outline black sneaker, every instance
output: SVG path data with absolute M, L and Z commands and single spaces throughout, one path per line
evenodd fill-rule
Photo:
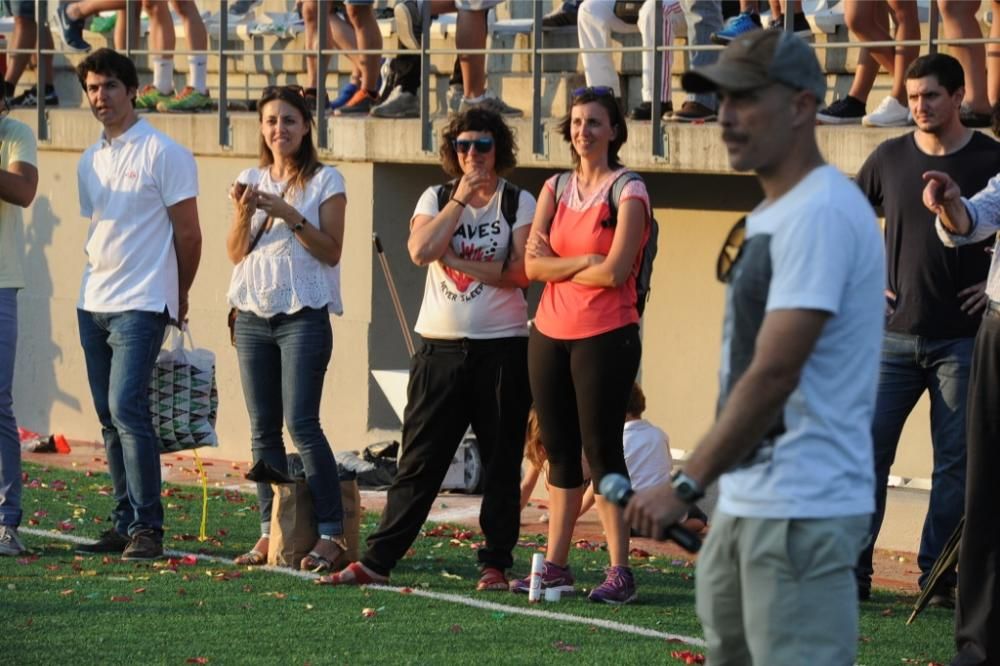
M 160 559 L 163 555 L 162 536 L 152 530 L 137 530 L 132 537 L 130 542 L 122 554 L 121 559 L 124 561 L 147 561 Z
M 130 543 L 129 538 L 119 533 L 113 529 L 108 529 L 100 535 L 99 539 L 95 543 L 78 545 L 75 549 L 76 554 L 88 555 L 112 553 L 121 553 L 126 550 Z
M 939 591 L 933 594 L 928 601 L 927 606 L 946 609 L 955 609 L 956 595 L 955 587 L 951 586 L 939 588 Z
M 960 110 L 960 118 L 961 122 L 965 127 L 972 128 L 981 128 L 990 127 L 992 123 L 992 114 L 988 112 L 983 113 L 974 111 L 967 106 L 963 105 Z
M 837 100 L 817 113 L 817 121 L 821 124 L 829 125 L 860 124 L 866 113 L 866 107 L 865 103 L 852 96 L 848 95 L 843 98 Z
M 812 28 L 803 12 L 793 13 L 793 31 L 795 35 L 803 39 L 808 39 L 812 37 Z M 772 19 L 768 29 L 779 30 L 784 30 L 784 16 L 777 16 Z
M 568 11 L 565 6 L 546 14 L 542 18 L 542 24 L 544 28 L 554 28 L 576 26 L 578 11 Z
M 37 106 L 38 98 L 37 86 L 32 86 L 21 94 L 14 97 L 9 101 L 12 108 L 19 107 L 33 107 Z M 45 106 L 59 106 L 59 99 L 54 89 L 47 85 L 43 101 Z
M 674 121 L 695 123 L 716 121 L 717 116 L 716 111 L 709 108 L 701 103 L 689 100 L 684 102 L 680 110 L 672 114 L 671 117 Z
M 631 110 L 628 115 L 629 119 L 644 121 L 651 120 L 652 114 L 652 102 L 642 102 Z M 661 105 L 661 116 L 667 116 L 673 113 L 673 108 L 672 102 L 663 102 Z

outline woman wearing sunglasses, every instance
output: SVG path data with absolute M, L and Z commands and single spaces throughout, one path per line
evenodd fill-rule
M 534 198 L 501 177 L 516 165 L 513 134 L 498 114 L 478 107 L 454 116 L 443 132 L 440 153 L 444 170 L 456 180 L 427 189 L 417 203 L 410 225 L 408 247 L 413 263 L 428 268 L 423 299 L 416 327 L 424 341 L 411 362 L 398 472 L 389 490 L 380 525 L 367 539 L 367 549 L 360 562 L 320 581 L 329 584 L 364 584 L 384 581 L 412 544 L 427 517 L 455 453 L 469 425 L 476 435 L 484 467 L 484 490 L 479 520 L 486 544 L 476 552 L 481 569 L 477 591 L 508 590 L 507 570 L 511 567 L 519 530 L 519 480 L 527 413 L 531 402 L 527 376 L 527 306 L 522 289 L 529 283 L 524 273 L 524 248 L 535 206 Z
M 229 302 L 236 310 L 234 333 L 242 386 L 250 419 L 253 461 L 264 461 L 281 472 L 288 472 L 282 433 L 283 422 L 300 454 L 313 501 L 319 537 L 312 551 L 300 562 L 303 570 L 328 571 L 345 546 L 342 537 L 343 515 L 336 462 L 320 424 L 319 415 L 324 379 L 332 351 L 331 313 L 342 315 L 339 266 L 343 245 L 346 197 L 344 181 L 337 169 L 320 164 L 312 139 L 312 110 L 298 87 L 274 87 L 265 89 L 257 107 L 260 123 L 260 166 L 242 171 L 230 192 L 236 211 L 226 239 L 228 256 L 235 265 L 228 293 Z M 262 565 L 267 559 L 273 493 L 268 483 L 257 483 L 262 533 L 254 547 L 235 561 L 242 565 Z
M 575 91 L 570 112 L 561 123 L 561 133 L 570 146 L 575 168 L 569 175 L 549 178 L 541 192 L 526 250 L 527 277 L 545 284 L 529 341 L 529 371 L 533 397 L 550 466 L 550 516 L 543 587 L 573 593 L 575 580 L 568 566 L 569 546 L 584 491 L 580 449 L 589 462 L 595 488 L 609 472 L 628 476 L 623 450 L 622 431 L 626 407 L 640 361 L 636 281 L 641 251 L 647 239 L 652 214 L 644 182 L 622 166 L 617 153 L 627 138 L 626 122 L 610 88 L 586 88 Z M 618 604 L 636 599 L 634 579 L 628 565 L 629 531 L 620 508 L 598 495 L 595 502 L 607 540 L 610 563 L 605 581 L 591 592 L 590 600 Z M 612 213 L 610 194 L 618 178 L 628 178 L 617 202 L 617 215 Z M 529 579 L 516 582 L 513 591 L 528 591 Z

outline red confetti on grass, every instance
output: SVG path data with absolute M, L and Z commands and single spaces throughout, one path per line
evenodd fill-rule
M 133 589 L 133 593 L 137 594 L 141 594 L 146 592 L 146 588 L 140 587 Z
M 75 589 L 65 589 L 60 592 L 61 597 L 62 596 L 69 596 L 75 593 Z
M 40 556 L 36 555 L 32 555 L 16 559 L 17 564 L 22 565 L 28 565 L 40 559 Z
M 121 596 L 112 596 L 110 600 L 113 602 L 117 602 L 126 603 L 131 602 L 133 599 L 129 596 L 123 595 Z
M 565 642 L 560 640 L 553 643 L 553 647 L 560 651 L 564 652 L 573 653 L 578 651 L 579 647 Z
M 704 655 L 685 650 L 686 651 L 672 651 L 669 655 L 673 658 L 681 661 L 685 664 L 705 664 L 705 657 Z
M 57 524 L 58 529 L 63 532 L 70 532 L 75 530 L 75 525 L 68 521 L 62 521 Z
M 196 556 L 188 554 L 184 556 L 180 559 L 180 563 L 184 565 L 192 566 L 197 564 L 198 560 Z
M 412 588 L 406 587 L 404 587 L 400 589 L 400 593 L 405 595 L 412 594 L 413 592 Z
M 629 553 L 631 557 L 635 558 L 644 559 L 651 557 L 651 555 L 649 552 L 639 548 L 632 548 Z
M 29 518 L 28 521 L 28 525 L 31 526 L 35 526 L 39 525 L 39 521 L 38 520 L 33 518 Z
M 186 660 L 186 663 L 193 664 L 205 664 L 209 663 L 208 657 L 191 657 Z
M 38 510 L 33 513 L 33 516 L 38 518 L 42 518 L 48 516 L 48 511 L 44 510 Z
M 372 618 L 377 615 L 377 611 L 373 608 L 364 608 L 361 613 L 364 618 Z

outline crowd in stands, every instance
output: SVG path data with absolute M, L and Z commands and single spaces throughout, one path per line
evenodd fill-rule
M 195 0 L 143 0 L 131 3 L 133 35 L 138 32 L 140 10 L 148 16 L 149 48 L 161 54 L 151 56 L 152 81 L 143 87 L 136 103 L 141 110 L 172 112 L 208 110 L 214 106 L 205 77 L 208 34 Z M 505 0 L 393 0 L 392 8 L 376 7 L 376 0 L 342 0 L 329 3 L 326 43 L 334 50 L 381 50 L 384 45 L 378 19 L 392 16 L 400 50 L 420 50 L 424 16 L 455 14 L 455 46 L 460 49 L 484 49 L 488 42 L 488 13 Z M 419 58 L 404 53 L 384 58 L 376 54 L 348 54 L 352 72 L 331 97 L 317 79 L 317 56 L 306 56 L 305 93 L 311 104 L 322 94 L 322 105 L 337 116 L 419 117 Z M 541 19 L 544 30 L 576 28 L 582 68 L 588 86 L 609 88 L 621 99 L 624 92 L 608 48 L 613 34 L 639 33 L 643 47 L 655 47 L 655 0 L 625 3 L 614 0 L 566 0 Z M 662 44 L 672 44 L 679 33 L 695 45 L 724 45 L 740 35 L 756 29 L 784 29 L 790 1 L 790 29 L 806 38 L 813 33 L 799 0 L 662 0 Z M 818 122 L 833 125 L 860 123 L 873 127 L 911 126 L 903 82 L 905 69 L 921 51 L 917 45 L 895 47 L 860 47 L 853 80 L 847 93 L 820 108 Z M 847 29 L 860 42 L 920 40 L 921 32 L 917 0 L 840 0 Z M 1000 99 L 1000 45 L 965 44 L 948 47 L 968 73 L 962 120 L 969 127 L 988 127 L 992 108 Z M 68 51 L 82 54 L 91 50 L 82 33 L 88 18 L 114 11 L 114 45 L 121 50 L 126 44 L 125 0 L 53 0 L 55 30 Z M 448 93 L 448 111 L 484 106 L 511 118 L 524 115 L 488 88 L 485 54 L 457 55 Z M 678 109 L 673 104 L 674 51 L 662 52 L 661 111 L 664 119 L 682 122 L 715 121 L 717 103 L 712 94 L 688 94 Z M 977 14 L 984 3 L 961 0 L 936 0 L 945 39 L 983 37 Z M 12 49 L 34 49 L 36 4 L 45 16 L 49 1 L 2 0 L 14 20 Z M 3 89 L 12 107 L 37 105 L 40 96 L 34 85 L 17 94 L 17 84 L 29 62 L 29 54 L 12 54 Z M 631 120 L 651 119 L 655 52 L 646 50 L 642 56 L 640 101 L 627 111 Z M 190 49 L 187 86 L 174 91 L 172 51 L 176 44 L 172 11 L 181 18 Z M 302 22 L 306 49 L 317 48 L 319 0 L 297 0 L 292 9 Z M 59 105 L 53 77 L 52 56 L 45 53 L 37 65 L 44 68 L 46 86 L 41 97 L 44 105 Z M 881 70 L 893 77 L 889 93 L 870 110 L 867 102 Z M 261 0 L 236 0 L 228 5 L 233 21 L 246 16 Z M 698 50 L 690 54 L 689 67 L 701 67 L 715 62 L 717 51 Z M 989 0 L 990 38 L 1000 38 L 999 0 Z M 42 29 L 42 49 L 53 48 L 51 31 Z

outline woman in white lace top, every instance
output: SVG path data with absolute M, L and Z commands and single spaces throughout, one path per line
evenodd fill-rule
M 339 280 L 346 200 L 343 177 L 335 168 L 320 164 L 312 141 L 310 109 L 298 86 L 266 88 L 257 106 L 260 120 L 260 166 L 242 171 L 230 192 L 236 210 L 226 240 L 228 256 L 235 265 L 228 293 L 229 302 L 236 310 L 234 332 L 243 389 L 251 424 L 253 462 L 262 460 L 281 471 L 288 471 L 282 433 L 283 422 L 299 452 L 313 499 L 319 537 L 312 551 L 302 560 L 301 569 L 326 572 L 343 550 L 343 514 L 336 463 L 319 421 L 322 390 L 333 342 L 330 314 L 342 314 Z M 266 563 L 273 495 L 269 483 L 258 483 L 262 535 L 252 549 L 235 560 L 240 565 L 258 565 Z

